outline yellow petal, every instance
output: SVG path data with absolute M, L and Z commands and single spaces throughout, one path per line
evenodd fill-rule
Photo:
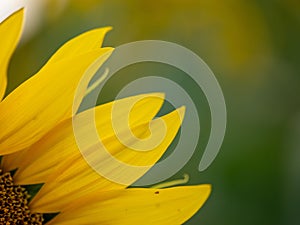
M 18 168 L 18 166 L 23 160 L 25 156 L 26 158 L 26 149 L 10 154 L 6 155 L 2 157 L 1 164 L 0 168 L 5 172 L 11 171 Z
M 100 48 L 103 42 L 104 38 L 104 37 L 108 31 L 112 29 L 111 27 L 105 27 L 103 28 L 99 28 L 92 30 L 86 32 L 82 34 L 77 36 L 63 45 L 50 59 L 47 63 L 46 67 L 47 66 L 52 63 L 53 63 L 57 62 L 65 58 L 72 57 L 76 55 L 80 55 L 86 52 Z
M 56 212 L 60 211 L 73 200 L 96 190 L 102 190 L 121 189 L 133 183 L 148 171 L 151 167 L 163 154 L 174 138 L 181 124 L 184 112 L 184 108 L 180 108 L 165 116 L 160 119 L 156 119 L 151 122 L 152 134 L 155 138 L 162 133 L 161 120 L 163 120 L 168 131 L 165 135 L 163 141 L 150 151 L 137 151 L 123 145 L 115 136 L 102 140 L 107 149 L 100 150 L 97 144 L 88 149 L 90 158 L 94 160 L 97 167 L 98 171 L 106 177 L 101 176 L 90 167 L 81 155 L 67 160 L 56 172 L 52 174 L 30 204 L 31 210 L 39 212 Z M 132 128 L 136 136 L 141 139 L 149 137 L 149 122 Z M 123 181 L 123 183 L 113 182 L 108 179 Z M 115 163 L 116 157 L 119 161 Z M 135 143 L 134 137 L 132 143 Z M 123 184 L 127 181 L 127 185 Z
M 20 35 L 22 27 L 24 13 L 24 9 L 18 11 L 13 14 L 0 24 L 0 102 L 4 96 L 7 84 L 7 69 L 9 62 L 11 56 L 12 56 L 13 52 L 16 47 L 19 40 Z
M 15 183 L 20 185 L 44 183 L 59 163 L 69 158 L 80 155 L 73 131 L 72 123 L 72 119 L 70 118 L 57 126 L 36 143 L 27 149 L 27 150 L 17 162 L 14 156 L 9 155 L 3 158 L 3 164 L 4 168 L 19 168 L 14 177 Z M 151 93 L 130 97 L 112 102 L 103 105 L 97 106 L 95 110 L 96 126 L 99 130 L 105 129 L 105 138 L 110 137 L 114 135 L 114 131 L 111 126 L 111 115 L 113 105 L 117 102 L 123 102 L 123 104 L 128 105 L 135 103 L 131 111 L 131 118 L 130 122 L 131 126 L 135 126 L 138 124 L 149 122 L 158 112 L 163 102 L 164 95 L 160 93 Z M 116 122 L 119 123 L 127 118 L 127 114 L 121 108 L 115 118 Z M 85 135 L 84 140 L 92 144 L 93 140 L 89 140 L 88 126 L 81 127 L 81 132 Z M 83 117 L 88 113 L 87 111 L 76 116 Z
M 183 223 L 193 216 L 203 205 L 207 199 L 211 191 L 211 185 L 200 185 L 196 186 L 190 186 L 161 189 L 143 189 L 139 188 L 135 189 L 129 189 L 114 191 L 102 192 L 98 192 L 91 194 L 87 197 L 73 202 L 64 210 L 46 225 L 67 225 L 71 224 L 82 225 L 98 224 L 115 225 L 131 225 L 135 224 L 152 225 L 165 225 L 167 224 L 178 225 Z
M 102 48 L 77 56 L 60 61 L 44 68 L 37 74 L 25 82 L 4 99 L 0 104 L 0 155 L 9 154 L 18 151 L 27 147 L 34 143 L 38 140 L 46 133 L 61 121 L 72 116 L 72 108 L 74 97 L 79 83 L 84 73 L 86 77 L 92 77 L 98 68 L 107 58 L 112 50 L 109 48 Z M 84 96 L 84 91 L 88 83 L 87 79 L 81 89 L 80 94 Z M 75 102 L 74 104 L 78 106 L 80 102 Z M 92 65 L 92 69 L 88 68 Z

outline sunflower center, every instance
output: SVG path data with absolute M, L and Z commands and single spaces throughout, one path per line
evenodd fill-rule
M 11 172 L 3 173 L 0 168 L 0 224 L 10 225 L 14 224 L 17 225 L 21 224 L 36 225 L 43 225 L 43 215 L 38 213 L 31 213 L 28 205 L 30 196 L 24 187 L 18 185 L 14 185 L 13 179 L 10 173 Z

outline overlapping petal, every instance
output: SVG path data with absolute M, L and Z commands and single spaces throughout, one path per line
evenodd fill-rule
M 68 159 L 80 155 L 73 131 L 72 120 L 70 117 L 68 120 L 64 121 L 52 130 L 36 143 L 27 149 L 18 161 L 14 161 L 15 156 L 4 157 L 4 168 L 7 167 L 11 169 L 14 169 L 18 167 L 18 169 L 14 176 L 14 180 L 16 184 L 31 184 L 44 183 L 52 172 L 55 171 L 56 166 Z M 164 96 L 160 93 L 151 93 L 130 97 L 105 104 L 96 107 L 95 112 L 95 123 L 98 130 L 102 130 L 102 138 L 107 139 L 115 135 L 112 125 L 111 117 L 112 113 L 112 108 L 116 102 L 125 105 L 131 105 L 135 103 L 130 112 L 130 118 L 132 118 L 129 122 L 131 127 L 148 122 L 156 115 L 162 105 Z M 91 145 L 95 144 L 95 140 L 90 140 L 89 125 L 88 123 L 84 123 L 80 130 L 83 136 L 82 138 Z M 114 118 L 115 122 L 118 123 L 123 120 L 128 120 L 124 108 L 120 108 Z M 89 110 L 81 113 L 76 117 L 85 117 Z
M 175 137 L 183 120 L 185 108 L 182 107 L 160 118 L 152 120 L 163 103 L 163 94 L 157 93 L 131 97 L 102 105 L 95 108 L 95 127 L 98 134 L 96 139 L 89 123 L 93 110 L 89 110 L 75 115 L 91 78 L 112 52 L 112 48 L 100 48 L 105 35 L 111 28 L 109 27 L 92 30 L 74 38 L 61 47 L 38 73 L 21 85 L 1 102 L 4 95 L 7 83 L 6 70 L 11 56 L 17 44 L 21 29 L 24 10 L 20 10 L 0 24 L 1 39 L 0 47 L 0 155 L 4 155 L 0 167 L 6 171 L 18 168 L 14 176 L 14 185 L 23 185 L 45 183 L 30 203 L 30 211 L 41 213 L 61 212 L 61 213 L 47 224 L 112 224 L 116 225 L 120 224 L 181 224 L 191 217 L 204 203 L 208 197 L 211 189 L 209 185 L 204 185 L 159 189 L 125 188 L 142 176 L 159 160 Z M 80 127 L 74 135 L 74 122 L 79 122 Z M 114 111 L 114 103 L 120 103 L 118 110 Z M 78 142 L 79 135 L 84 144 L 83 148 Z M 134 106 L 129 113 L 127 107 Z M 138 151 L 145 148 L 149 151 Z M 148 146 L 154 146 L 150 151 Z
M 101 48 L 91 51 L 82 55 L 76 56 L 70 59 L 62 60 L 42 70 L 36 75 L 25 82 L 15 90 L 0 103 L 0 154 L 3 155 L 15 152 L 25 148 L 36 142 L 46 133 L 61 121 L 72 116 L 73 99 L 82 76 L 86 72 L 87 68 L 97 60 L 98 67 L 108 58 L 107 54 L 111 52 L 111 48 Z M 95 70 L 91 70 L 86 76 L 93 77 Z M 103 58 L 98 60 L 101 55 Z M 89 85 L 87 81 L 85 86 Z
M 164 225 L 168 224 L 177 225 L 181 224 L 188 220 L 193 214 L 197 212 L 207 199 L 210 193 L 211 189 L 210 185 L 200 185 L 196 186 L 179 187 L 164 189 L 138 189 L 132 188 L 121 190 L 102 192 L 95 192 L 79 200 L 73 202 L 47 225 L 67 225 L 71 224 L 82 225 L 98 224 L 115 225 L 130 225 L 134 224 L 153 225 Z
M 92 30 L 78 36 L 63 45 L 41 70 L 31 78 L 22 84 L 1 102 L 0 107 L 0 154 L 5 155 L 15 152 L 30 146 L 61 121 L 72 116 L 72 107 L 75 103 L 75 110 L 79 105 L 81 101 L 73 102 L 76 91 L 78 95 L 76 99 L 80 100 L 90 79 L 101 65 L 110 55 L 112 48 L 100 48 L 106 33 L 110 29 L 109 27 Z M 13 31 L 17 28 L 12 28 L 12 24 L 8 24 L 8 29 Z M 20 13 L 15 13 L 13 17 L 21 17 Z M 79 81 L 81 81 L 81 89 L 77 90 Z M 81 80 L 84 74 L 86 79 Z
M 125 178 L 129 185 L 133 183 L 148 171 L 155 162 L 160 158 L 174 138 L 181 124 L 184 113 L 184 108 L 181 108 L 158 119 L 151 121 L 152 135 L 158 137 L 162 133 L 161 120 L 163 120 L 168 131 L 165 135 L 163 141 L 156 146 L 152 151 L 138 151 L 134 150 L 129 146 L 124 146 L 119 140 L 117 136 L 112 136 L 109 138 L 102 140 L 106 150 L 101 148 L 97 143 L 86 150 L 90 152 L 90 158 L 95 160 L 96 169 L 107 176 L 101 176 L 96 171 L 92 170 L 90 166 L 81 155 L 70 159 L 54 172 L 49 178 L 30 204 L 31 210 L 38 212 L 58 212 L 68 205 L 70 201 L 97 190 L 124 189 L 127 185 L 120 183 L 111 181 L 108 179 L 121 180 Z M 149 136 L 149 123 L 145 123 L 132 128 L 133 132 L 137 138 L 143 140 Z M 127 137 L 133 140 L 132 143 L 136 140 L 126 132 Z M 117 163 L 113 160 L 119 160 Z

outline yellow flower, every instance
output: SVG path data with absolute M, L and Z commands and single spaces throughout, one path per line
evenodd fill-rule
M 23 20 L 23 10 L 19 10 L 0 24 L 0 81 L 0 102 L 0 155 L 2 155 L 0 175 L 0 224 L 17 224 L 21 221 L 31 224 L 111 224 L 115 225 L 122 224 L 180 224 L 187 220 L 204 204 L 210 193 L 210 185 L 200 185 L 160 189 L 154 188 L 129 188 L 125 185 L 113 182 L 100 175 L 89 166 L 80 153 L 73 133 L 72 120 L 85 117 L 87 111 L 72 116 L 72 111 L 74 95 L 81 77 L 95 60 L 111 52 L 113 48 L 100 48 L 105 34 L 110 28 L 95 29 L 85 33 L 71 40 L 61 47 L 39 72 L 21 85 L 9 95 L 3 99 L 6 90 L 6 72 L 9 60 L 17 44 Z M 110 154 L 119 160 L 130 165 L 141 166 L 153 165 L 160 158 L 174 138 L 181 124 L 184 113 L 184 108 L 180 108 L 160 118 L 164 121 L 168 132 L 161 143 L 152 150 L 145 152 L 135 151 L 123 145 L 118 139 L 111 124 L 112 102 L 99 106 L 95 108 L 96 127 L 100 137 Z M 156 119 L 152 120 L 160 108 L 163 102 L 163 95 L 158 93 L 142 95 L 143 99 L 137 102 L 131 111 L 129 125 L 136 137 L 142 139 L 148 136 L 149 123 L 154 126 L 152 132 L 157 133 L 162 132 L 157 125 L 160 121 Z M 105 159 L 100 157 L 99 164 L 112 174 L 122 174 L 121 167 L 108 165 Z M 27 192 L 28 185 L 40 185 L 37 193 L 31 198 Z M 130 105 L 141 96 L 134 96 L 117 101 Z M 116 122 L 126 119 L 125 113 L 120 110 Z M 83 126 L 80 132 L 88 138 L 87 126 Z M 44 220 L 49 213 L 58 213 L 54 218 Z M 135 175 L 133 181 L 139 179 L 146 171 Z M 90 150 L 96 147 L 96 143 L 90 143 Z M 74 103 L 77 109 L 80 103 Z M 100 64 L 106 60 L 105 56 Z

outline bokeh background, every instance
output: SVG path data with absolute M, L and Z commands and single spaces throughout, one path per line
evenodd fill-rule
M 7 94 L 37 71 L 63 42 L 80 33 L 92 28 L 110 25 L 114 28 L 105 39 L 104 46 L 116 46 L 133 41 L 151 39 L 170 41 L 189 48 L 201 57 L 214 72 L 223 90 L 226 101 L 228 114 L 228 124 L 226 136 L 220 153 L 212 165 L 205 171 L 200 173 L 197 168 L 208 138 L 210 126 L 209 108 L 202 92 L 183 72 L 167 66 L 150 63 L 129 66 L 113 77 L 105 87 L 99 99 L 99 103 L 112 100 L 121 88 L 129 82 L 139 77 L 156 74 L 173 80 L 187 90 L 197 105 L 202 123 L 200 140 L 193 158 L 185 167 L 169 180 L 181 178 L 185 172 L 191 176 L 188 184 L 209 183 L 213 184 L 213 192 L 206 204 L 186 225 L 228 225 L 251 225 L 255 224 L 274 225 L 296 225 L 300 223 L 300 60 L 300 1 L 296 0 L 273 1 L 259 0 L 229 0 L 225 1 L 215 0 L 168 0 L 156 1 L 134 0 L 87 0 L 83 1 L 77 0 L 29 0 L 27 24 L 22 42 L 13 56 L 9 69 L 9 84 Z M 168 111 L 171 107 L 167 103 L 163 110 Z

